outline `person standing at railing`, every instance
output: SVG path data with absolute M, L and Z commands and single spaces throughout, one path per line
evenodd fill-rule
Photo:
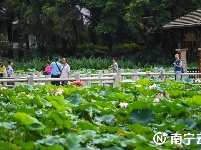
M 43 74 L 44 75 L 51 75 L 52 70 L 50 66 L 50 61 L 45 62 L 47 63 L 46 66 L 45 70 Z
M 63 79 L 71 78 L 70 77 L 70 67 L 67 62 L 67 58 L 63 58 L 62 61 L 62 65 L 61 70 L 62 70 L 60 78 Z M 61 85 L 67 85 L 67 83 L 69 82 L 65 81 L 60 82 L 63 84 Z
M 177 73 L 175 72 L 179 72 L 183 73 L 182 61 L 180 60 L 179 55 L 180 54 L 176 54 L 175 57 L 176 60 L 175 61 L 173 64 L 174 66 L 174 72 Z M 176 81 L 176 77 L 175 75 L 175 79 Z
M 110 66 L 109 67 L 113 69 L 113 73 L 117 73 L 118 67 L 117 58 L 113 58 L 113 64 Z
M 2 64 L 4 63 L 0 62 L 0 77 L 3 77 L 3 73 L 6 73 L 6 67 Z
M 14 73 L 12 66 L 13 66 L 13 61 L 9 60 L 8 62 L 7 73 L 8 77 L 13 77 Z
M 52 62 L 50 65 L 50 66 L 52 70 L 51 74 L 51 78 L 60 78 L 61 71 L 61 67 L 62 65 L 60 63 L 60 58 L 57 57 L 55 62 Z M 60 85 L 60 81 L 51 81 L 51 84 L 58 86 Z
M 13 61 L 9 60 L 8 61 L 7 74 L 8 77 L 13 77 L 14 76 L 14 72 L 12 67 L 13 65 Z M 13 82 L 7 82 L 8 85 L 13 85 Z
M 3 73 L 6 73 L 6 67 L 2 64 L 4 63 L 0 62 L 0 78 L 3 78 Z M 1 83 L 2 85 L 4 84 L 2 83 Z

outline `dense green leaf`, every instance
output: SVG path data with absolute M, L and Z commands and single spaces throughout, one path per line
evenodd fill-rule
M 155 120 L 154 113 L 152 110 L 148 109 L 145 109 L 141 110 L 133 110 L 130 114 L 130 119 L 132 123 L 139 123 L 145 126 L 154 121 Z

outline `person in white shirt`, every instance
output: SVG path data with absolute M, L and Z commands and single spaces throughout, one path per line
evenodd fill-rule
M 63 79 L 71 78 L 70 77 L 70 67 L 67 63 L 67 58 L 63 58 L 62 61 L 61 74 L 60 78 Z M 62 85 L 66 85 L 67 83 L 67 81 L 62 81 Z

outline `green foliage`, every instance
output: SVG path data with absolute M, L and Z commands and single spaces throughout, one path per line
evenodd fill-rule
M 4 34 L 0 34 L 0 56 L 3 54 L 7 53 L 12 47 L 12 43 L 6 39 L 3 35 Z
M 48 149 L 52 150 L 75 149 L 153 149 L 158 149 L 153 142 L 153 137 L 156 132 L 166 132 L 170 134 L 177 133 L 183 135 L 189 133 L 198 134 L 200 131 L 200 106 L 199 102 L 200 98 L 199 94 L 200 90 L 199 84 L 183 83 L 172 81 L 161 82 L 152 80 L 141 79 L 137 82 L 130 84 L 123 84 L 118 88 L 106 87 L 94 85 L 90 87 L 78 87 L 74 86 L 58 87 L 50 85 L 42 86 L 32 86 L 23 84 L 13 89 L 0 89 L 0 132 L 1 138 L 0 143 L 2 149 L 11 149 L 44 150 Z M 169 136 L 167 141 L 164 145 L 160 145 L 160 149 L 171 149 L 173 145 L 169 144 Z M 183 148 L 197 149 L 196 143 L 189 146 L 184 143 Z M 156 84 L 156 88 L 152 89 L 148 86 Z M 171 91 L 180 91 L 178 95 Z M 159 99 L 159 102 L 154 101 L 155 97 Z M 164 96 L 156 96 L 161 92 Z M 194 96 L 190 91 L 195 91 Z M 168 98 L 164 95 L 169 94 Z M 58 92 L 62 94 L 57 96 Z M 184 87 L 188 84 L 188 88 Z
M 77 50 L 78 48 L 78 52 L 82 53 L 86 51 L 86 50 L 93 51 L 97 50 L 100 51 L 107 52 L 108 50 L 109 49 L 105 46 L 92 45 L 88 45 L 84 44 L 82 45 L 78 45 Z
M 135 56 L 135 54 L 143 52 L 141 51 L 141 47 L 138 45 L 134 43 L 130 43 L 132 44 L 126 44 L 115 46 L 113 48 L 112 54 L 117 57 L 122 57 L 122 56 L 126 57 L 131 56 L 129 55 Z

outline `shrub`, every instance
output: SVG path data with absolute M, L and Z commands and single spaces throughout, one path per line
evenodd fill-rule
M 0 37 L 0 56 L 3 54 L 7 53 L 9 49 L 13 48 L 12 47 L 12 43 L 5 38 L 3 34 L 1 34 Z
M 111 53 L 117 57 L 125 56 L 135 54 L 141 50 L 141 47 L 138 45 L 134 43 L 130 43 L 132 44 L 128 44 L 118 45 L 113 47 L 113 52 Z
M 93 51 L 97 51 L 95 50 L 107 52 L 108 50 L 109 49 L 105 46 L 103 46 L 88 44 L 84 44 L 82 45 L 78 45 L 77 47 L 78 53 L 82 53 L 86 51 L 86 50 Z

